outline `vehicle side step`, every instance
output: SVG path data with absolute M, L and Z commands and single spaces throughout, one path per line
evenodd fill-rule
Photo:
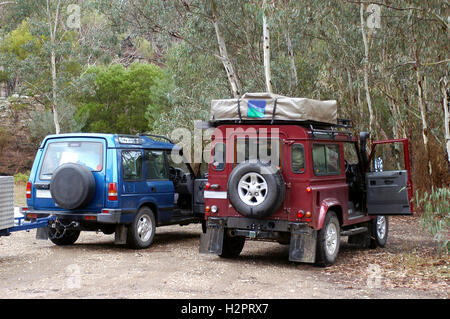
M 348 236 L 355 235 L 361 233 L 363 233 L 368 231 L 368 228 L 366 227 L 359 227 L 357 228 L 351 229 L 349 230 L 341 231 L 340 235 L 343 236 Z

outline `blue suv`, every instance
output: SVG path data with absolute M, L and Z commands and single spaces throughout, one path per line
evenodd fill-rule
M 204 205 L 203 192 L 207 180 L 195 175 L 190 165 L 183 161 L 182 152 L 175 144 L 159 141 L 149 134 L 131 135 L 76 133 L 47 136 L 38 149 L 26 188 L 27 206 L 24 210 L 28 220 L 51 215 L 55 217 L 50 225 L 37 233 L 39 239 L 49 239 L 57 245 L 71 245 L 77 240 L 81 231 L 101 231 L 106 234 L 115 233 L 115 244 L 127 244 L 134 248 L 146 248 L 153 242 L 156 226 L 196 223 L 204 223 Z

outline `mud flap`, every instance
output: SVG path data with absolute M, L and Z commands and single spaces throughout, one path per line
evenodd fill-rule
M 127 242 L 127 229 L 126 225 L 122 224 L 118 224 L 120 225 L 116 225 L 115 234 L 115 239 L 114 243 L 115 245 L 119 245 L 126 244 Z
M 45 227 L 37 228 L 36 233 L 36 239 L 39 240 L 48 240 L 48 226 Z
M 291 236 L 289 254 L 289 260 L 295 262 L 314 263 L 315 261 L 316 250 L 317 236 L 317 231 L 309 227 L 304 227 L 296 228 L 295 225 L 291 232 Z
M 200 239 L 200 245 L 199 252 L 205 254 L 213 254 L 220 255 L 222 252 L 224 234 L 224 230 L 223 226 L 214 224 L 208 226 L 205 234 L 202 233 Z

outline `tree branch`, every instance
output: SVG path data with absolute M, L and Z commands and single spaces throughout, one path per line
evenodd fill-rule
M 18 4 L 14 1 L 7 1 L 3 2 L 0 2 L 0 6 L 11 4 Z

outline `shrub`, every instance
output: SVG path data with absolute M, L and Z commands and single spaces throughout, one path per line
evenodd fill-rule
M 29 171 L 25 173 L 18 173 L 14 175 L 14 181 L 17 183 L 24 183 L 28 181 L 30 173 L 30 171 Z
M 9 143 L 12 136 L 9 132 L 9 131 L 4 128 L 0 127 L 0 155 L 4 147 Z
M 422 197 L 416 191 L 416 203 L 422 212 L 420 219 L 420 224 L 424 230 L 427 230 L 434 238 L 434 240 L 437 244 L 440 256 L 444 251 L 447 255 L 450 251 L 449 235 L 450 217 L 450 188 L 438 188 L 436 189 L 432 188 L 430 193 L 425 192 Z

